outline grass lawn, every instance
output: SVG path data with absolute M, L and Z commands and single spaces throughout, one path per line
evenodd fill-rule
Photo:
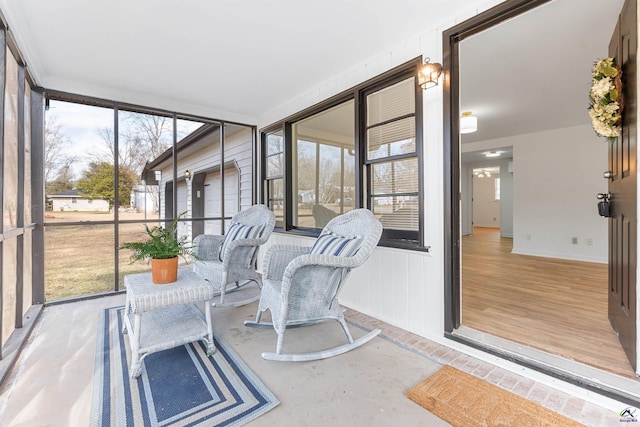
M 93 224 L 81 225 L 64 225 L 65 222 L 82 221 L 97 221 L 112 220 L 112 214 L 99 213 L 65 212 L 47 213 L 46 223 L 50 224 L 54 222 L 61 225 L 49 225 L 45 227 L 45 297 L 47 301 L 76 296 L 106 292 L 114 289 L 115 270 L 114 225 L 97 225 Z M 119 289 L 123 289 L 123 277 L 127 274 L 150 271 L 150 266 L 144 262 L 129 263 L 130 251 L 119 250 Z M 136 224 L 120 224 L 119 229 L 119 243 L 146 240 L 143 223 Z M 144 220 L 144 213 L 121 213 L 119 219 L 137 219 Z M 150 221 L 150 226 L 156 225 Z

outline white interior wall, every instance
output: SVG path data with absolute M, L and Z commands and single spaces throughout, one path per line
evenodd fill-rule
M 596 194 L 607 190 L 607 183 L 600 174 L 607 169 L 607 146 L 605 140 L 596 136 L 590 125 L 583 125 L 462 145 L 462 152 L 469 152 L 509 146 L 513 146 L 513 182 L 509 181 L 511 174 L 505 174 L 501 166 L 502 188 L 505 198 L 511 191 L 508 186 L 513 185 L 513 253 L 595 262 L 607 263 L 607 221 L 598 215 Z M 506 199 L 502 198 L 502 225 L 507 226 L 509 217 L 505 215 Z M 577 237 L 578 244 L 572 244 L 571 237 Z
M 513 173 L 510 169 L 509 165 L 513 160 L 504 160 L 500 166 L 501 189 L 500 214 L 500 234 L 502 237 L 513 238 L 513 197 L 514 193 L 513 186 Z
M 511 159 L 494 160 L 496 159 L 479 162 L 467 163 L 461 164 L 461 175 L 460 179 L 461 191 L 461 235 L 467 235 L 472 234 L 472 228 L 474 221 L 473 216 L 474 208 L 472 193 L 474 179 L 472 171 L 475 168 L 482 168 L 499 166 L 500 170 L 501 188 L 501 199 L 499 203 L 499 223 L 496 225 L 486 225 L 484 226 L 500 227 L 500 236 L 508 238 L 513 238 L 513 174 L 509 169 L 509 163 Z
M 601 175 L 607 168 L 608 144 L 605 139 L 597 137 L 589 125 L 585 125 L 514 137 L 514 253 L 606 263 L 608 255 L 608 224 L 606 219 L 598 215 L 596 194 L 607 190 L 607 182 Z M 577 238 L 577 244 L 572 244 L 572 238 Z
M 492 175 L 491 177 L 486 177 L 480 178 L 476 176 L 473 177 L 473 224 L 477 227 L 487 227 L 500 228 L 500 200 L 495 200 L 495 181 L 499 176 Z

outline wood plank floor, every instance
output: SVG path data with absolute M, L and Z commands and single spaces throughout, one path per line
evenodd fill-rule
M 473 235 L 462 237 L 462 325 L 586 364 L 629 378 L 637 378 L 609 323 L 607 316 L 607 264 L 602 264 L 511 254 L 512 239 L 500 238 L 499 229 L 475 227 Z

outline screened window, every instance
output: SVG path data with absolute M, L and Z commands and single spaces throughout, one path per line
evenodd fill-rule
M 294 123 L 292 127 L 294 160 L 293 165 L 293 194 L 296 200 L 293 204 L 293 226 L 305 228 L 323 228 L 330 219 L 337 215 L 353 209 L 355 192 L 355 171 L 354 100 L 346 102 Z
M 369 208 L 384 226 L 382 245 L 421 249 L 422 175 L 420 140 L 421 140 L 422 92 L 416 83 L 415 77 L 420 61 L 412 61 L 392 71 L 277 123 L 262 133 L 263 199 L 275 213 L 284 230 L 314 235 L 334 217 L 355 208 Z
M 276 226 L 280 227 L 284 227 L 284 204 L 285 200 L 284 193 L 284 138 L 282 130 L 266 134 L 264 143 L 265 161 L 265 175 L 266 197 L 267 205 L 274 213 L 276 217 Z
M 418 240 L 420 202 L 419 179 L 419 164 L 416 146 L 416 120 L 415 81 L 412 77 L 366 95 L 366 163 L 370 185 L 369 192 L 369 206 L 385 227 L 385 237 L 406 240 Z

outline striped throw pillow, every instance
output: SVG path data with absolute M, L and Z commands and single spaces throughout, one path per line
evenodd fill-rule
M 313 246 L 310 253 L 313 254 L 322 254 L 347 257 L 355 255 L 360 247 L 362 240 L 361 238 L 348 238 L 328 233 L 319 236 Z
M 239 239 L 254 239 L 259 237 L 262 233 L 263 229 L 263 225 L 257 225 L 251 226 L 238 223 L 232 223 L 225 235 L 225 237 L 219 253 L 219 260 L 223 262 L 223 255 L 226 248 L 232 241 Z

